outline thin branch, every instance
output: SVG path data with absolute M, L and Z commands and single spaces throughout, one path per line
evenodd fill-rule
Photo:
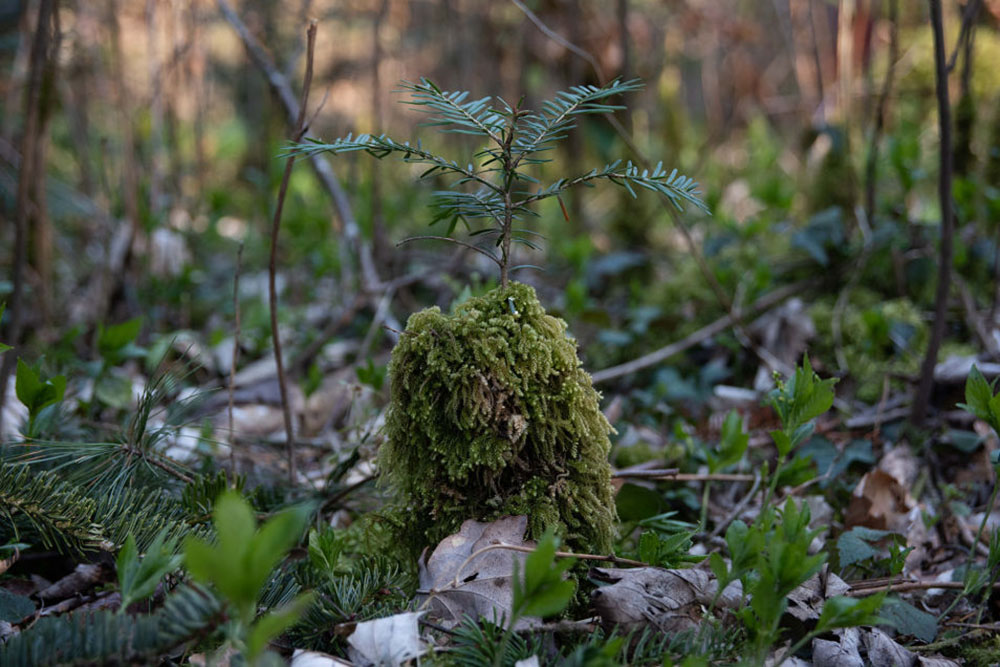
M 500 260 L 491 253 L 483 249 L 472 244 L 448 237 L 431 235 L 422 235 L 407 238 L 400 241 L 396 244 L 397 247 L 407 243 L 419 240 L 437 240 L 450 242 L 477 252 L 487 257 L 501 268 L 503 265 Z
M 295 155 L 288 155 L 273 218 L 270 241 L 269 286 L 270 319 L 286 438 L 289 484 L 294 488 L 296 481 L 296 469 L 293 426 L 283 362 L 278 323 L 278 300 L 276 286 L 277 247 L 282 213 L 285 199 L 295 159 Z M 300 141 L 305 131 L 306 111 L 313 73 L 313 64 L 317 22 L 313 19 L 309 25 L 307 33 L 307 61 L 301 101 L 294 131 L 294 141 Z
M 735 505 L 730 513 L 726 516 L 724 520 L 718 523 L 709 536 L 709 540 L 716 538 L 724 532 L 732 522 L 738 518 L 740 514 L 753 498 L 760 486 L 761 478 L 759 475 L 755 475 L 753 484 L 747 494 Z
M 238 250 L 234 279 L 233 298 L 234 315 L 235 319 L 234 326 L 234 337 L 228 385 L 228 442 L 230 449 L 230 461 L 233 487 L 235 488 L 237 472 L 235 450 L 234 411 L 235 377 L 238 361 L 241 329 L 239 289 L 239 284 L 242 265 L 242 258 L 244 245 L 241 241 Z
M 851 597 L 863 597 L 883 592 L 903 592 L 934 589 L 965 590 L 965 582 L 913 581 L 909 582 L 893 583 L 868 587 L 859 587 L 855 584 L 844 594 Z M 1000 590 L 1000 581 L 992 585 L 993 590 Z
M 369 244 L 364 240 L 346 194 L 327 160 L 319 155 L 310 155 L 310 162 L 319 180 L 330 195 L 343 226 L 343 231 L 348 243 L 358 257 L 362 273 L 362 284 L 365 289 L 373 289 L 380 283 Z M 294 127 L 297 119 L 300 115 L 300 109 L 288 80 L 279 70 L 271 57 L 238 16 L 226 0 L 217 0 L 220 11 L 242 40 L 252 60 L 265 76 L 272 90 L 285 109 L 289 123 Z M 349 263 L 344 263 L 344 272 L 349 272 Z M 352 280 L 345 280 L 348 285 Z
M 940 141 L 939 192 L 939 203 L 941 211 L 941 232 L 934 321 L 932 327 L 931 336 L 922 365 L 920 381 L 909 418 L 915 427 L 924 423 L 933 385 L 933 376 L 939 349 L 945 332 L 947 300 L 949 295 L 953 239 L 952 175 L 953 165 L 951 117 L 944 49 L 944 37 L 941 0 L 929 0 L 931 20 L 934 37 L 935 72 Z
M 726 330 L 736 322 L 736 317 L 732 314 L 727 314 L 714 322 L 698 330 L 681 340 L 670 344 L 632 361 L 592 373 L 593 384 L 597 384 L 633 373 L 658 364 Z M 752 316 L 769 309 L 815 284 L 817 280 L 804 280 L 777 289 L 761 297 L 743 315 Z

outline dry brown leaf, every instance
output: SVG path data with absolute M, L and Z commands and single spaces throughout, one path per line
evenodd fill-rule
M 820 639 L 814 639 L 812 647 L 812 659 L 814 667 L 862 667 L 865 663 L 860 654 L 861 634 L 858 628 L 848 628 L 834 632 L 839 635 L 839 641 L 832 641 Z
M 804 583 L 793 590 L 787 597 L 789 602 L 787 612 L 800 621 L 814 621 L 818 620 L 826 600 L 830 597 L 844 595 L 850 590 L 850 586 L 834 573 L 828 573 L 825 589 L 820 574 L 815 574 Z
M 492 621 L 510 615 L 513 600 L 512 577 L 515 558 L 522 562 L 527 554 L 509 549 L 495 548 L 483 551 L 487 547 L 502 544 L 534 548 L 535 543 L 523 539 L 527 528 L 527 516 L 514 516 L 487 523 L 470 520 L 465 521 L 458 532 L 441 541 L 429 558 L 424 553 L 419 562 L 419 585 L 423 597 L 431 597 L 428 605 L 431 613 L 449 623 L 458 623 L 465 614 L 474 618 L 483 617 Z M 525 619 L 524 626 L 530 625 L 532 621 Z
M 717 590 L 716 580 L 708 571 L 700 569 L 667 569 L 649 567 L 624 570 L 620 569 L 595 568 L 592 572 L 596 577 L 613 583 L 594 590 L 591 600 L 605 627 L 610 628 L 618 625 L 623 633 L 653 625 L 662 632 L 675 633 L 694 628 L 701 619 L 702 606 L 711 604 Z M 740 604 L 742 593 L 740 582 L 733 582 L 723 592 L 716 606 L 734 609 Z
M 867 647 L 869 663 L 874 667 L 911 667 L 917 663 L 917 656 L 893 640 L 884 632 L 874 627 L 865 637 L 865 643 Z
M 866 473 L 859 482 L 853 493 L 845 515 L 845 524 L 848 529 L 854 526 L 864 526 L 875 529 L 896 531 L 905 534 L 908 513 L 917 505 L 906 489 L 893 475 L 879 468 Z

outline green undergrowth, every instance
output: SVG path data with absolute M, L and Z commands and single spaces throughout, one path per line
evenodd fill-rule
M 599 408 L 599 397 L 578 358 L 575 341 L 567 336 L 565 322 L 547 314 L 530 286 L 515 283 L 459 305 L 450 316 L 435 306 L 412 315 L 394 351 L 390 367 L 392 386 L 385 431 L 387 439 L 378 457 L 383 479 L 398 492 L 404 523 L 421 546 L 434 543 L 457 529 L 468 517 L 488 521 L 506 515 L 528 515 L 530 536 L 537 537 L 548 527 L 559 527 L 572 548 L 608 554 L 614 542 L 616 520 L 608 459 L 612 429 Z

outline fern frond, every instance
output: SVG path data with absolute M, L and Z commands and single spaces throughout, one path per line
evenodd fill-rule
M 419 83 L 403 82 L 402 89 L 412 92 L 412 100 L 405 103 L 413 106 L 424 107 L 420 110 L 435 115 L 427 125 L 436 126 L 454 126 L 441 131 L 448 133 L 456 133 L 487 137 L 497 143 L 502 143 L 501 135 L 508 120 L 503 113 L 490 106 L 491 96 L 465 102 L 469 95 L 468 91 L 443 91 L 428 79 L 422 78 Z
M 528 114 L 519 119 L 518 126 L 519 132 L 512 145 L 512 151 L 516 154 L 523 156 L 550 150 L 555 142 L 565 137 L 567 132 L 575 126 L 574 119 L 580 115 L 600 113 L 610 113 L 625 107 L 603 103 L 607 98 L 641 89 L 643 84 L 637 79 L 627 81 L 615 80 L 601 87 L 591 85 L 575 86 L 566 91 L 559 92 L 553 99 L 545 101 L 541 104 L 541 111 Z M 531 163 L 540 162 L 540 160 L 521 157 L 524 162 Z
M 225 619 L 220 601 L 204 589 L 192 586 L 184 586 L 174 591 L 156 613 L 148 616 L 121 615 L 107 610 L 56 617 L 47 616 L 0 646 L 0 664 L 11 667 L 30 667 L 38 665 L 154 664 L 156 657 L 171 652 L 178 647 L 213 632 Z

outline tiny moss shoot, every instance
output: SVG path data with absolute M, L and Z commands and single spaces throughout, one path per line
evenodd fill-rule
M 392 384 L 385 443 L 379 453 L 379 466 L 385 480 L 400 493 L 405 524 L 429 545 L 455 531 L 465 519 L 493 520 L 506 515 L 528 515 L 530 536 L 538 538 L 550 526 L 560 529 L 569 545 L 578 550 L 610 553 L 615 535 L 616 514 L 608 458 L 612 428 L 599 409 L 599 396 L 578 357 L 575 341 L 567 335 L 565 321 L 547 314 L 530 286 L 514 282 L 461 304 L 451 316 L 434 307 L 412 315 L 391 357 Z

